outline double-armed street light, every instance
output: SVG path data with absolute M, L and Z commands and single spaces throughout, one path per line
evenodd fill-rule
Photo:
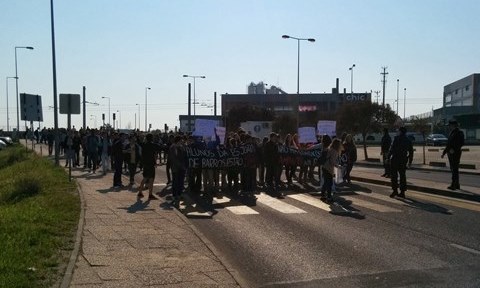
M 152 89 L 149 87 L 145 87 L 145 133 L 147 130 L 148 121 L 147 116 L 147 91 Z
M 196 110 L 195 108 L 197 103 L 196 100 L 196 81 L 194 81 L 198 78 L 205 79 L 206 77 L 207 76 L 199 75 L 200 76 L 188 75 L 184 74 L 183 77 L 193 78 L 193 92 L 194 100 L 193 98 L 194 117 L 196 114 Z M 190 103 L 189 104 L 190 106 Z
M 102 99 L 108 99 L 108 111 L 109 119 L 108 117 L 109 121 L 108 123 L 111 127 L 111 121 L 110 123 L 111 119 L 110 106 L 110 102 L 111 98 L 107 96 L 102 96 Z
M 18 77 L 17 58 L 17 49 L 24 49 L 33 50 L 34 48 L 30 46 L 16 46 L 15 49 L 15 70 L 16 88 L 17 107 L 17 132 L 18 132 L 20 127 L 19 122 L 20 124 L 19 103 L 18 84 Z

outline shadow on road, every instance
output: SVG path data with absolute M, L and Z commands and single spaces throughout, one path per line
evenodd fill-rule
M 435 204 L 429 203 L 420 202 L 420 201 L 409 198 L 404 198 L 406 199 L 399 198 L 398 200 L 405 203 L 407 206 L 416 209 L 420 209 L 427 212 L 444 214 L 447 215 L 452 215 L 452 211 L 448 209 L 441 206 Z
M 147 208 L 150 203 L 150 200 L 148 200 L 144 202 L 140 199 L 136 199 L 138 200 L 133 204 L 128 207 L 121 207 L 117 209 L 122 209 L 127 211 L 127 213 L 135 213 L 139 211 L 153 211 L 156 209 L 150 208 L 147 209 Z

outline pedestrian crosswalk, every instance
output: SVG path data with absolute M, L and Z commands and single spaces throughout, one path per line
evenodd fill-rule
M 404 212 L 419 204 L 430 206 L 431 209 L 439 209 L 450 213 L 453 211 L 437 205 L 446 205 L 466 209 L 473 211 L 480 212 L 480 204 L 464 200 L 453 199 L 435 195 L 426 194 L 419 192 L 411 191 L 407 196 L 413 200 L 406 199 L 406 200 L 391 198 L 386 194 L 371 192 L 345 191 L 339 191 L 335 195 L 336 202 L 332 203 L 327 203 L 321 200 L 318 193 L 288 193 L 281 199 L 269 195 L 263 192 L 259 194 L 255 194 L 255 202 L 246 204 L 241 200 L 237 198 L 233 199 L 226 195 L 213 198 L 213 203 L 218 210 L 224 210 L 231 214 L 241 216 L 261 214 L 263 208 L 275 211 L 284 214 L 307 214 L 314 211 L 311 209 L 318 209 L 330 213 L 356 213 L 367 214 L 371 212 L 380 213 L 399 213 Z M 167 183 L 157 183 L 153 186 L 167 186 Z

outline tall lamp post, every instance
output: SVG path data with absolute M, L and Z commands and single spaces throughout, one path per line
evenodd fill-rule
M 9 98 L 8 93 L 9 95 L 8 79 L 15 79 L 18 77 L 6 77 L 6 99 L 7 115 L 7 131 L 10 131 L 9 116 Z
M 351 72 L 351 95 L 353 95 L 353 75 L 355 64 L 353 64 L 352 67 L 349 68 L 349 69 Z
M 406 119 L 405 116 L 406 118 L 406 88 L 404 88 L 404 114 L 403 112 L 404 116 L 403 118 Z
M 111 101 L 110 97 L 106 96 L 102 96 L 102 99 L 108 99 L 108 108 L 109 122 L 108 122 L 111 127 L 111 120 L 110 105 L 110 99 Z
M 398 116 L 398 112 L 399 98 L 399 79 L 397 79 L 397 92 L 396 107 L 396 113 Z
M 121 111 L 119 110 L 115 111 L 119 114 L 119 129 L 122 129 L 121 124 Z
M 138 103 L 134 105 L 138 106 L 138 128 L 139 130 L 141 126 L 140 121 L 141 117 L 140 119 L 140 103 L 139 105 Z
M 194 117 L 196 114 L 196 108 L 195 110 L 196 104 L 196 80 L 195 82 L 196 78 L 206 79 L 206 76 L 200 75 L 201 76 L 187 75 L 183 75 L 183 77 L 193 78 L 193 87 L 194 94 L 193 92 L 194 97 L 193 101 L 194 113 Z
M 300 63 L 300 41 L 316 42 L 314 38 L 299 38 L 287 35 L 282 35 L 283 40 L 284 39 L 292 39 L 297 40 L 297 95 L 295 103 L 295 108 L 297 127 L 298 129 L 299 119 L 299 83 Z
M 149 87 L 145 87 L 145 131 L 146 133 L 148 124 L 147 116 L 147 91 L 152 89 Z
M 17 49 L 24 49 L 33 50 L 34 48 L 30 46 L 16 46 L 15 49 L 15 70 L 16 88 L 17 107 L 17 132 L 19 132 L 19 127 L 20 129 L 19 122 L 20 124 L 19 107 L 19 103 L 18 84 L 18 77 L 17 58 Z

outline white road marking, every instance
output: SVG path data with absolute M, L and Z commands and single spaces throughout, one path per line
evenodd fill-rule
M 366 201 L 354 197 L 348 196 L 342 196 L 347 200 L 348 200 L 352 201 L 352 205 L 357 206 L 363 207 L 368 209 L 384 213 L 387 212 L 401 212 L 401 210 L 387 206 Z
M 470 248 L 460 245 L 456 244 L 451 243 L 453 244 L 448 244 L 451 246 L 459 249 L 462 250 L 475 254 L 480 255 L 480 251 Z
M 260 213 L 251 208 L 245 205 L 238 205 L 236 206 L 230 206 L 224 207 L 224 209 L 228 210 L 234 214 L 239 215 L 255 215 Z M 231 199 L 225 196 L 222 196 L 222 198 L 214 198 L 213 201 L 214 204 L 222 204 L 227 203 L 231 201 Z
M 258 202 L 282 213 L 289 214 L 294 214 L 307 213 L 307 212 L 301 209 L 294 206 L 281 201 L 277 199 L 267 195 L 263 193 L 262 193 L 256 196 Z
M 308 195 L 302 194 L 295 194 L 291 195 L 286 196 L 288 197 L 296 200 L 326 211 L 331 212 L 332 210 L 329 204 L 326 203 L 322 201 L 321 200 Z
M 357 194 L 363 196 L 376 199 L 387 202 L 395 204 L 404 204 L 404 202 L 400 201 L 385 195 L 373 193 L 366 193 L 356 192 Z

